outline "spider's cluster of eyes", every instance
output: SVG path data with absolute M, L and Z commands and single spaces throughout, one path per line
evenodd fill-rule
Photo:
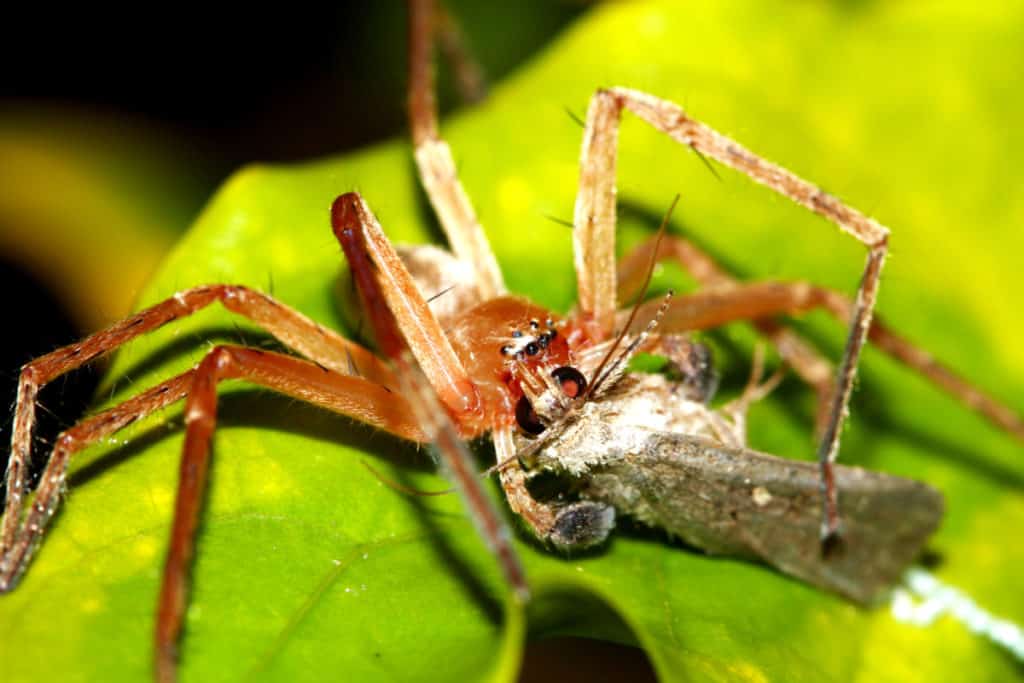
M 527 356 L 535 356 L 542 350 L 547 348 L 549 344 L 558 334 L 551 319 L 547 319 L 545 323 L 546 331 L 536 334 L 540 327 L 539 320 L 530 320 L 530 328 L 531 334 L 524 334 L 523 331 L 517 329 L 512 331 L 513 343 L 501 346 L 500 352 L 504 356 L 514 358 L 521 361 Z
M 525 434 L 535 436 L 545 431 L 549 423 L 571 408 L 572 402 L 583 397 L 587 386 L 587 380 L 579 370 L 570 366 L 553 367 L 541 360 L 540 367 L 534 370 L 523 367 L 523 394 L 519 397 L 515 410 L 516 421 Z M 502 346 L 499 352 L 510 361 L 522 363 L 529 357 L 536 357 L 547 348 L 559 334 L 551 318 L 545 320 L 545 329 L 541 332 L 541 323 L 534 319 L 529 322 L 529 334 L 517 329 L 511 332 L 513 343 Z M 545 407 L 543 419 L 537 412 L 531 399 L 540 400 Z

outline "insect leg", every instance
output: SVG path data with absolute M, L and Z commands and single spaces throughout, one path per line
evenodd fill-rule
M 487 300 L 506 292 L 501 271 L 470 201 L 459 179 L 450 148 L 439 135 L 434 83 L 434 61 L 432 57 L 435 37 L 443 17 L 432 0 L 409 0 L 409 78 L 408 107 L 416 161 L 421 181 L 455 255 L 461 260 L 473 265 L 481 298 Z

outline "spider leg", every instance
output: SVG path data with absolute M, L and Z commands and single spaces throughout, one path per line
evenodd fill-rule
M 26 475 L 29 466 L 37 396 L 42 387 L 58 377 L 110 352 L 137 337 L 178 319 L 186 317 L 218 300 L 229 310 L 253 321 L 288 347 L 341 374 L 351 374 L 353 365 L 360 375 L 377 384 L 395 386 L 395 378 L 391 370 L 369 351 L 266 295 L 243 286 L 225 285 L 207 285 L 183 291 L 77 343 L 58 349 L 27 364 L 21 369 L 7 474 L 6 503 L 0 535 L 0 553 L 6 552 L 13 542 L 26 489 Z
M 85 419 L 59 435 L 42 474 L 33 504 L 23 522 L 21 505 L 14 507 L 8 504 L 4 520 L 12 522 L 14 531 L 10 544 L 5 546 L 0 554 L 0 592 L 13 590 L 27 566 L 55 511 L 63 489 L 68 462 L 72 454 L 89 444 L 110 435 L 145 415 L 163 408 L 184 397 L 190 387 L 194 370 L 190 370 L 134 397 L 111 409 Z
M 194 552 L 195 538 L 210 459 L 210 444 L 217 417 L 217 384 L 228 379 L 241 379 L 336 412 L 356 417 L 406 438 L 420 440 L 424 438 L 406 401 L 388 389 L 361 378 L 344 375 L 309 361 L 281 354 L 243 347 L 219 346 L 209 352 L 195 369 L 172 381 L 179 394 L 186 377 L 191 377 L 184 413 L 186 429 L 170 543 L 163 575 L 155 633 L 155 672 L 157 681 L 168 682 L 175 680 L 176 644 L 181 632 L 188 588 L 188 572 Z M 122 426 L 129 417 L 113 410 L 80 425 L 84 437 L 94 438 L 106 428 L 105 423 Z
M 815 436 L 819 438 L 824 434 L 830 412 L 830 404 L 834 391 L 834 369 L 831 363 L 795 331 L 773 319 L 755 319 L 750 322 L 760 334 L 771 342 L 781 357 L 797 376 L 814 389 L 817 400 Z M 738 282 L 708 255 L 688 240 L 671 235 L 664 235 L 657 247 L 657 260 L 674 260 L 705 288 L 736 286 Z M 620 260 L 617 271 L 619 301 L 628 301 L 642 285 L 653 250 L 658 241 L 652 238 L 634 249 Z
M 84 419 L 58 436 L 43 473 L 32 505 L 18 527 L 12 545 L 0 558 L 0 592 L 13 589 L 26 568 L 56 509 L 63 491 L 68 465 L 72 456 L 90 445 L 119 431 L 137 420 L 171 405 L 184 398 L 192 387 L 196 369 L 191 369 L 102 412 Z M 279 371 L 291 373 L 288 377 L 269 379 L 267 385 L 282 392 L 370 424 L 407 439 L 422 441 L 423 435 L 404 400 L 385 387 L 362 378 L 339 374 L 320 365 L 292 357 L 267 353 L 271 357 L 283 359 L 276 361 Z M 261 356 L 262 350 L 248 350 L 249 355 Z M 21 510 L 8 510 L 17 521 Z M 245 355 L 236 349 L 236 356 Z
M 628 109 L 655 128 L 697 152 L 741 172 L 831 221 L 865 245 L 869 253 L 851 314 L 849 332 L 818 456 L 822 477 L 823 507 L 822 538 L 837 536 L 840 526 L 833 464 L 838 452 L 841 425 L 845 417 L 860 353 L 866 339 L 877 295 L 881 270 L 888 248 L 888 229 L 788 171 L 757 156 L 734 141 L 686 115 L 678 105 L 641 92 L 622 88 L 600 89 L 590 100 L 581 154 L 580 185 L 574 213 L 574 242 L 581 314 L 592 319 L 607 336 L 613 328 L 617 306 L 614 246 L 615 216 L 615 170 L 621 110 Z
M 524 573 L 511 541 L 509 529 L 489 498 L 478 475 L 471 455 L 460 438 L 458 427 L 465 427 L 474 416 L 480 401 L 475 385 L 466 374 L 443 331 L 369 209 L 357 193 L 348 193 L 337 198 L 332 208 L 332 223 L 335 233 L 345 252 L 368 317 L 373 322 L 377 343 L 396 368 L 401 388 L 428 440 L 432 441 L 440 455 L 440 463 L 452 479 L 478 530 L 501 565 L 506 579 L 520 600 L 528 599 L 529 591 Z
M 359 195 L 353 192 L 338 197 L 332 207 L 332 225 L 337 238 L 344 248 L 356 283 L 364 302 L 364 309 L 372 320 L 384 318 L 388 325 L 375 324 L 376 340 L 384 355 L 393 358 L 409 348 L 419 366 L 446 407 L 462 419 L 470 419 L 480 411 L 480 400 L 475 387 L 441 327 L 405 265 L 384 233 L 376 218 Z
M 408 102 L 411 131 L 415 151 L 414 155 L 424 189 L 446 235 L 453 252 L 461 260 L 472 265 L 476 272 L 476 279 L 481 298 L 487 300 L 506 292 L 500 268 L 478 220 L 470 200 L 459 179 L 450 147 L 440 136 L 437 119 L 432 56 L 435 38 L 439 30 L 444 31 L 446 25 L 433 0 L 408 0 L 410 15 L 408 69 L 409 73 Z
M 468 47 L 464 33 L 457 19 L 442 3 L 437 6 L 436 25 L 437 44 L 443 56 L 453 71 L 455 85 L 462 101 L 466 103 L 476 103 L 482 101 L 487 93 L 487 84 L 485 74 L 479 63 L 475 61 Z
M 937 360 L 930 354 L 894 332 L 875 316 L 868 331 L 868 339 L 879 349 L 917 372 L 1001 429 L 1024 441 L 1024 422 L 1019 415 Z M 758 318 L 749 321 L 755 328 L 775 345 L 781 357 L 806 382 L 817 390 L 819 408 L 816 425 L 822 429 L 829 415 L 828 409 L 833 387 L 833 371 L 830 363 L 803 338 L 777 320 Z M 682 265 L 702 286 L 710 288 L 727 288 L 741 285 L 705 253 L 686 239 L 665 235 L 658 250 L 658 259 L 671 259 Z M 655 241 L 651 239 L 639 246 L 620 261 L 618 272 L 620 297 L 628 299 L 628 292 L 635 291 L 642 281 Z M 831 291 L 822 297 L 830 302 L 824 309 L 848 324 L 854 305 L 843 293 Z

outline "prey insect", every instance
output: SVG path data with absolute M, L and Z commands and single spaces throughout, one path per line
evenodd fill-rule
M 938 494 L 917 483 L 832 466 L 860 349 L 868 336 L 940 383 L 951 375 L 871 319 L 888 233 L 880 225 L 690 118 L 678 106 L 636 91 L 612 87 L 595 94 L 586 118 L 580 186 L 574 225 L 579 304 L 564 317 L 507 293 L 499 268 L 455 172 L 450 151 L 438 134 L 430 74 L 432 10 L 426 3 L 414 3 L 410 63 L 412 136 L 423 182 L 454 253 L 396 251 L 362 198 L 350 192 L 336 199 L 330 220 L 351 267 L 382 358 L 260 293 L 230 284 L 189 289 L 92 337 L 30 363 L 22 373 L 0 546 L 0 586 L 10 590 L 24 571 L 60 500 L 67 463 L 75 452 L 149 413 L 185 399 L 186 433 L 174 523 L 159 603 L 155 638 L 157 675 L 162 681 L 173 678 L 191 559 L 217 410 L 217 383 L 228 378 L 248 381 L 355 418 L 412 441 L 434 443 L 482 534 L 488 541 L 516 594 L 525 598 L 530 588 L 503 520 L 484 493 L 461 441 L 489 432 L 496 444 L 499 476 L 510 506 L 539 538 L 566 549 L 599 543 L 610 532 L 617 510 L 659 525 L 711 551 L 752 555 L 815 583 L 864 600 L 891 582 L 928 536 L 940 517 Z M 614 174 L 619 119 L 623 108 L 712 160 L 735 167 L 833 221 L 868 247 L 868 263 L 856 300 L 800 283 L 736 284 L 689 244 L 674 238 L 652 241 L 616 268 Z M 262 326 L 300 357 L 238 347 L 217 347 L 196 367 L 82 422 L 60 437 L 31 501 L 25 479 L 38 387 L 131 339 L 216 302 Z M 812 467 L 751 454 L 743 448 L 742 415 L 708 409 L 708 358 L 686 335 L 690 330 L 753 319 L 797 373 L 818 389 L 821 400 L 823 494 Z M 850 340 L 837 376 L 810 346 L 772 317 L 823 307 L 851 326 Z M 618 304 L 644 280 L 650 258 L 674 257 L 710 287 L 623 313 Z M 643 349 L 669 358 L 675 378 L 627 372 L 628 356 Z M 540 498 L 530 486 L 545 469 L 567 475 L 573 486 L 566 497 Z M 429 281 L 431 271 L 447 276 L 460 265 L 468 266 L 470 281 L 431 303 L 426 297 L 446 288 Z M 828 537 L 846 539 L 841 553 L 821 554 L 820 511 Z M 973 402 L 997 420 L 1001 414 L 991 403 Z M 744 467 L 750 477 L 731 475 Z

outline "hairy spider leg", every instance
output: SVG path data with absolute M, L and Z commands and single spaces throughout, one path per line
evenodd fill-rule
M 228 379 L 241 379 L 329 410 L 361 419 L 404 438 L 422 441 L 425 437 L 408 402 L 387 388 L 360 378 L 341 374 L 316 363 L 286 355 L 243 347 L 219 346 L 209 352 L 191 374 L 192 378 L 184 410 L 186 427 L 170 542 L 163 574 L 154 635 L 156 681 L 170 683 L 176 679 L 176 646 L 181 633 L 188 592 L 188 574 L 195 548 L 195 534 L 202 506 L 211 453 L 211 441 L 217 419 L 217 384 Z
M 795 331 L 776 320 L 763 318 L 750 321 L 760 334 L 770 341 L 783 360 L 798 377 L 814 389 L 817 402 L 815 434 L 820 439 L 827 421 L 834 383 L 834 369 L 831 363 Z M 732 287 L 740 284 L 707 254 L 686 239 L 667 234 L 657 247 L 657 261 L 671 260 L 679 264 L 704 288 L 717 288 Z M 617 271 L 619 301 L 629 301 L 641 285 L 644 271 L 657 240 L 650 238 L 620 259 Z
M 194 313 L 219 300 L 226 309 L 252 321 L 288 347 L 341 374 L 356 372 L 371 382 L 386 386 L 397 386 L 393 372 L 370 352 L 268 296 L 245 287 L 232 285 L 208 285 L 185 290 L 78 342 L 58 349 L 25 365 L 21 371 L 7 474 L 6 502 L 0 534 L 0 592 L 13 588 L 11 579 L 21 574 L 28 555 L 15 566 L 9 560 L 21 520 L 24 497 L 27 493 L 27 472 L 31 457 L 31 446 L 37 396 L 42 387 L 60 376 L 104 355 L 139 336 Z
M 1024 442 L 1024 422 L 1018 414 L 936 359 L 929 353 L 893 331 L 876 316 L 871 321 L 868 338 L 876 347 L 921 375 L 999 428 Z M 817 425 L 819 436 L 829 415 L 829 404 L 834 387 L 832 366 L 811 344 L 790 328 L 771 318 L 750 319 L 751 324 L 776 347 L 781 357 L 801 379 L 814 388 L 818 397 Z M 705 288 L 731 288 L 741 285 L 705 252 L 688 240 L 674 236 L 666 236 L 657 248 L 657 259 L 662 260 L 670 259 L 678 263 Z M 656 239 L 650 238 L 620 260 L 618 270 L 620 300 L 627 300 L 640 286 Z M 845 294 L 830 290 L 826 296 L 830 304 L 824 308 L 843 323 L 849 324 L 854 305 Z
M 408 106 L 415 158 L 422 184 L 456 257 L 474 267 L 480 298 L 486 300 L 507 293 L 500 268 L 474 210 L 472 204 L 459 179 L 450 147 L 439 135 L 434 84 L 434 63 L 432 57 L 435 36 L 440 28 L 444 30 L 444 18 L 432 0 L 409 0 Z
M 476 103 L 481 101 L 487 96 L 487 80 L 483 70 L 473 57 L 457 18 L 442 4 L 437 4 L 435 25 L 437 46 L 445 59 L 453 70 L 454 82 L 461 100 L 466 103 Z
M 448 340 L 394 249 L 384 236 L 376 219 L 360 196 L 354 192 L 338 196 L 332 208 L 332 225 L 349 263 L 367 315 L 373 324 L 378 344 L 395 366 L 403 392 L 427 437 L 439 451 L 441 464 L 451 477 L 479 532 L 500 564 L 506 579 L 518 598 L 525 601 L 529 595 L 525 574 L 511 541 L 509 528 L 488 496 L 478 475 L 473 458 L 461 440 L 456 422 L 474 416 L 466 407 L 480 407 L 475 386 L 465 373 Z
M 11 544 L 0 557 L 0 586 L 5 590 L 14 589 L 26 569 L 56 509 L 63 491 L 68 464 L 72 455 L 89 445 L 120 430 L 145 415 L 166 407 L 187 396 L 194 372 L 194 368 L 135 396 L 112 408 L 82 420 L 59 435 L 44 468 L 33 502 L 24 521 L 16 527 L 16 532 Z M 20 510 L 9 511 L 8 514 L 19 514 Z
M 888 248 L 888 229 L 790 172 L 767 161 L 687 115 L 678 105 L 642 92 L 621 88 L 599 89 L 590 101 L 582 145 L 580 183 L 574 214 L 574 242 L 580 308 L 607 336 L 614 327 L 617 307 L 614 235 L 615 231 L 615 171 L 621 113 L 626 108 L 658 130 L 699 153 L 739 171 L 831 221 L 868 247 L 868 256 L 850 319 L 850 328 L 818 454 L 823 494 L 823 541 L 835 536 L 841 531 L 833 465 L 838 451 L 841 425 L 845 417 L 860 352 L 865 341 L 877 296 L 880 273 Z M 675 309 L 685 304 L 683 299 L 672 303 Z
M 352 273 L 378 337 L 377 342 L 386 356 L 392 359 L 407 347 L 444 404 L 460 422 L 471 420 L 481 412 L 480 398 L 474 384 L 408 270 L 367 205 L 357 193 L 352 192 L 339 196 L 332 205 L 331 218 L 335 235 L 344 248 Z M 377 323 L 378 318 L 384 318 L 389 324 Z M 350 253 L 350 247 L 357 244 L 359 249 Z

